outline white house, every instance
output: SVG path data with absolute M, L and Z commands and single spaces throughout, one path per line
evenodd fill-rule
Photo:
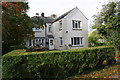
M 59 50 L 72 49 L 88 47 L 88 25 L 87 20 L 88 20 L 82 12 L 76 7 L 71 10 L 67 12 L 59 17 L 55 19 L 48 17 L 44 17 L 44 16 L 43 12 L 41 16 L 38 17 L 41 19 L 46 23 L 46 27 L 43 28 L 45 29 L 36 28 L 32 29 L 35 31 L 35 38 L 34 40 L 30 40 L 27 42 L 27 46 L 35 46 L 33 45 L 38 44 L 44 47 L 48 47 L 50 49 L 55 49 Z M 31 18 L 33 19 L 37 19 L 35 18 L 39 16 L 35 16 L 33 17 Z

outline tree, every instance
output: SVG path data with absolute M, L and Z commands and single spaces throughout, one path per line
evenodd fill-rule
M 119 54 L 120 56 L 120 2 L 118 1 L 112 1 L 105 5 L 103 5 L 103 7 L 100 13 L 99 14 L 94 16 L 94 20 L 95 18 L 93 28 L 96 29 L 97 29 L 98 33 L 102 35 L 110 45 L 114 46 L 116 51 L 116 57 L 118 57 Z M 117 59 L 119 58 L 115 58 Z
M 43 19 L 39 16 L 39 13 L 36 13 L 36 16 L 32 18 L 31 19 L 35 28 L 44 28 L 45 23 Z
M 9 51 L 10 47 L 11 46 L 15 45 L 19 45 L 24 44 L 24 42 L 26 38 L 30 38 L 33 37 L 34 32 L 32 30 L 33 24 L 30 18 L 26 13 L 28 9 L 29 9 L 28 4 L 27 2 L 4 2 L 1 4 L 0 5 L 2 5 L 2 42 L 3 40 L 2 47 L 3 53 L 5 53 Z
M 93 47 L 98 46 L 106 45 L 105 41 L 104 40 L 100 34 L 96 34 L 99 32 L 95 30 L 96 31 L 91 31 L 93 32 L 89 33 L 88 37 L 89 47 Z

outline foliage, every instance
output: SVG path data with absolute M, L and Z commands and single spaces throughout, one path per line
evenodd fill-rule
M 40 52 L 28 52 L 20 51 L 20 52 L 16 50 L 11 52 L 7 54 L 2 57 L 3 61 L 3 71 L 2 76 L 3 74 L 3 80 L 6 79 L 8 79 L 7 80 L 16 78 L 23 79 L 27 78 L 28 79 L 32 79 L 39 80 L 42 78 L 43 80 L 47 79 L 51 80 L 58 79 L 56 80 L 62 79 L 66 77 L 70 76 L 74 74 L 82 73 L 86 68 L 89 69 L 89 68 L 92 69 L 98 67 L 103 66 L 102 62 L 105 60 L 106 60 L 109 62 L 113 61 L 115 56 L 115 49 L 114 51 L 113 47 L 109 47 L 105 46 L 107 47 L 97 47 L 91 48 L 75 49 L 59 51 Z
M 30 52 L 41 51 L 46 51 L 50 49 L 46 47 L 40 47 L 38 44 L 37 46 L 31 47 L 26 48 L 26 52 Z
M 2 43 L 3 47 L 2 45 L 3 49 L 3 53 L 6 53 L 7 50 L 10 50 L 10 46 L 17 45 L 25 44 L 24 42 L 26 38 L 29 38 L 35 36 L 33 35 L 34 33 L 32 30 L 33 24 L 30 18 L 26 13 L 28 9 L 29 9 L 28 4 L 27 2 L 4 2 L 1 4 L 0 5 L 2 5 L 2 35 L 3 45 Z
M 119 1 L 115 1 L 113 2 L 109 2 L 108 4 L 104 5 L 103 6 L 103 7 L 100 13 L 99 14 L 94 16 L 95 17 L 93 29 L 94 28 L 95 30 L 96 28 L 99 33 L 100 34 L 107 40 L 107 42 L 115 47 L 117 54 L 119 54 L 120 50 L 120 3 Z
M 113 76 L 116 76 L 118 75 L 118 66 L 120 66 L 120 65 L 112 64 L 113 65 L 108 65 L 103 68 L 97 68 L 99 69 L 94 68 L 96 69 L 90 71 L 86 74 L 82 73 L 80 76 L 79 74 L 68 78 L 64 80 L 76 79 L 85 78 L 101 78 L 101 80 L 105 80 L 102 78 L 107 78 L 109 80 L 108 78 L 113 78 Z M 116 78 L 117 78 L 118 77 L 116 77 Z
M 101 46 L 106 45 L 106 44 L 105 40 L 104 42 L 98 41 L 100 40 L 104 40 L 101 35 L 96 32 L 98 31 L 94 31 L 90 33 L 89 33 L 88 37 L 89 47 Z
M 26 49 L 26 47 L 21 45 L 17 45 L 13 46 L 10 46 L 11 52 L 13 50 L 22 49 Z
M 45 23 L 38 15 L 34 17 L 36 18 L 34 19 L 31 18 L 32 22 L 33 22 L 34 28 L 42 28 L 43 30 Z

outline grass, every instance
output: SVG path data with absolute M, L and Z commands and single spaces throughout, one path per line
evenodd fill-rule
M 101 68 L 93 70 L 88 70 L 87 72 L 73 76 L 66 79 L 65 80 L 77 79 L 84 78 L 111 78 L 116 75 L 118 75 L 118 68 L 120 68 L 120 63 L 119 65 L 115 64 L 114 65 L 110 65 L 106 66 L 105 67 L 100 69 Z

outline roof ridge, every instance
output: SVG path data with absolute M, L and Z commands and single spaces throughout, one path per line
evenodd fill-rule
M 55 22 L 63 18 L 73 10 L 76 8 L 78 7 L 76 7 L 72 9 L 63 14 L 53 21 L 54 22 Z

